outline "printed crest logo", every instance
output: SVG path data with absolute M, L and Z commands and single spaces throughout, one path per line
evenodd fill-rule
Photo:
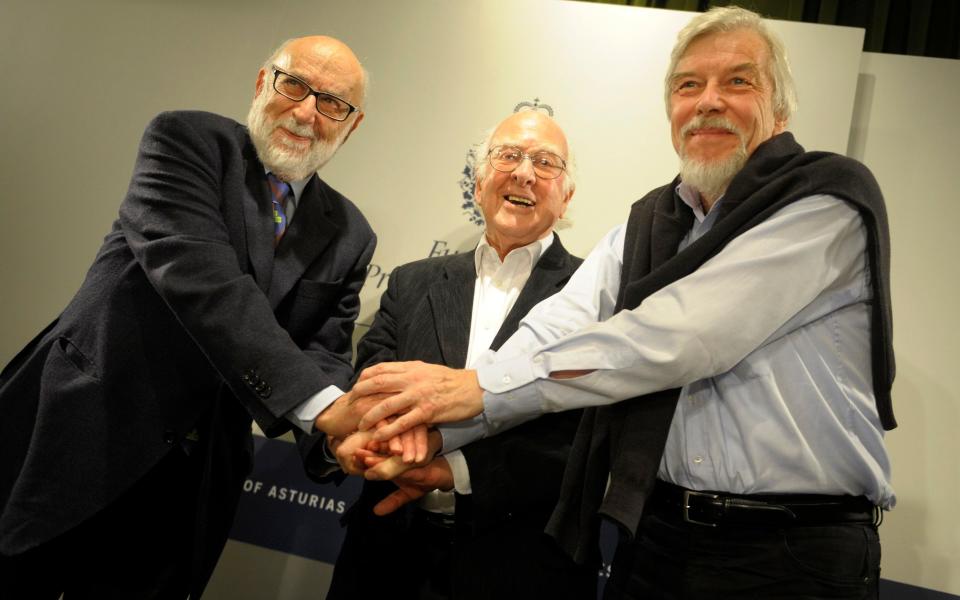
M 470 222 L 481 228 L 484 226 L 484 218 L 475 198 L 476 169 L 478 160 L 485 160 L 487 157 L 478 157 L 476 148 L 471 148 L 466 155 L 465 165 L 459 181 L 462 195 L 461 209 Z M 552 117 L 554 112 L 551 106 L 540 103 L 539 98 L 534 98 L 533 102 L 523 101 L 514 106 L 514 113 L 524 110 L 539 110 L 545 112 Z
M 462 193 L 462 205 L 463 213 L 468 216 L 469 221 L 480 227 L 484 227 L 484 219 L 479 207 L 475 201 L 474 193 L 475 189 L 477 156 L 475 148 L 471 148 L 467 153 L 465 166 L 462 172 L 462 176 L 459 182 Z

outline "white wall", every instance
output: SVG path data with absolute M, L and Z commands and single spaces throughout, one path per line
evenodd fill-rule
M 452 2 L 444 0 L 367 0 L 360 2 L 297 0 L 269 3 L 211 0 L 187 2 L 104 0 L 5 0 L 0 6 L 0 70 L 7 78 L 0 100 L 0 218 L 10 225 L 0 237 L 0 267 L 6 286 L 0 298 L 0 363 L 4 363 L 62 309 L 79 285 L 124 194 L 140 133 L 156 111 L 194 107 L 243 119 L 252 96 L 256 69 L 274 46 L 287 37 L 319 32 L 339 36 L 353 47 L 372 74 L 371 101 L 365 122 L 322 174 L 361 206 L 381 238 L 374 262 L 387 273 L 396 265 L 428 255 L 434 240 L 448 240 L 451 247 L 470 247 L 479 233 L 462 213 L 458 182 L 468 148 L 520 102 L 539 98 L 553 107 L 580 159 L 580 184 L 569 214 L 576 226 L 562 234 L 569 249 L 583 255 L 613 225 L 624 219 L 628 205 L 650 188 L 668 181 L 676 169 L 662 99 L 663 72 L 675 34 L 692 13 L 550 0 Z M 807 144 L 843 153 L 852 112 L 862 30 L 777 22 L 789 46 L 798 49 L 795 70 L 801 91 L 826 82 L 831 94 L 801 95 L 804 105 L 793 127 Z M 362 293 L 364 324 L 370 321 L 383 287 L 368 285 Z
M 955 262 L 960 254 L 960 240 L 955 223 L 960 194 L 957 187 L 960 158 L 960 121 L 955 117 L 960 103 L 960 61 L 864 53 L 850 142 L 850 155 L 863 161 L 874 172 L 885 195 L 891 224 L 894 337 L 898 372 L 893 391 L 895 409 L 900 426 L 886 436 L 893 462 L 893 484 L 899 500 L 881 528 L 883 547 L 883 577 L 960 595 L 960 517 L 956 505 L 960 492 L 960 390 L 953 378 L 958 370 L 960 325 L 955 302 L 960 295 L 960 280 Z

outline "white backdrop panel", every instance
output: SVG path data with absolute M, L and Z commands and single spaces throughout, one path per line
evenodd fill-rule
M 0 216 L 9 226 L 0 240 L 0 270 L 7 287 L 1 297 L 0 362 L 5 362 L 63 307 L 77 287 L 124 194 L 140 133 L 153 114 L 164 109 L 199 108 L 242 119 L 250 103 L 257 64 L 284 38 L 322 31 L 342 38 L 355 49 L 372 74 L 371 100 L 366 121 L 322 175 L 358 203 L 380 236 L 374 274 L 429 254 L 436 239 L 453 248 L 469 248 L 480 233 L 461 210 L 460 178 L 470 146 L 520 102 L 537 98 L 553 107 L 580 161 L 579 187 L 569 215 L 575 226 L 561 234 L 570 250 L 583 255 L 612 226 L 624 219 L 630 202 L 673 177 L 676 167 L 662 99 L 662 80 L 673 38 L 692 13 L 550 0 L 425 0 L 345 2 L 302 0 L 269 3 L 217 0 L 199 2 L 8 0 L 0 7 L 0 66 L 8 81 L 0 100 Z M 863 31 L 854 29 L 775 21 L 791 52 L 802 102 L 793 129 L 808 148 L 846 151 Z M 370 322 L 384 280 L 378 276 L 364 289 L 362 323 Z

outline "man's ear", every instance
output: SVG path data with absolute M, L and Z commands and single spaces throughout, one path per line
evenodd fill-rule
M 255 85 L 255 91 L 254 98 L 258 97 L 262 91 L 265 83 L 266 75 L 266 69 L 261 68 L 258 73 Z
M 563 218 L 566 212 L 569 207 L 569 203 L 574 195 L 575 189 L 571 189 L 565 196 L 562 202 L 562 208 L 560 212 L 559 218 Z
M 346 142 L 363 119 L 365 115 L 365 112 L 359 111 L 356 118 L 351 126 L 349 131 L 345 137 L 342 143 L 346 143 Z
M 787 119 L 777 118 L 776 117 L 774 130 L 772 135 L 777 135 L 783 132 L 787 129 L 788 121 Z

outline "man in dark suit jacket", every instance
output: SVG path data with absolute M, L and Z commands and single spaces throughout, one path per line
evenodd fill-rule
M 82 286 L 63 313 L 12 360 L 0 376 L 0 583 L 5 598 L 109 597 L 138 598 L 200 596 L 227 537 L 243 481 L 252 464 L 251 416 L 267 435 L 278 435 L 296 425 L 310 431 L 317 413 L 324 411 L 317 423 L 336 433 L 335 422 L 349 422 L 342 402 L 334 403 L 351 377 L 351 337 L 365 271 L 375 247 L 375 235 L 357 208 L 315 175 L 361 121 L 367 75 L 349 48 L 333 38 L 313 37 L 287 41 L 260 70 L 247 127 L 208 112 L 161 113 L 146 129 L 127 196 Z
M 456 490 L 455 499 L 434 494 L 389 516 L 375 516 L 372 509 L 398 489 L 392 482 L 366 481 L 360 499 L 346 514 L 347 535 L 335 568 L 328 599 L 372 598 L 382 594 L 392 598 L 492 599 L 538 597 L 583 599 L 596 593 L 596 569 L 577 567 L 542 531 L 557 500 L 563 469 L 579 417 L 577 412 L 544 416 L 504 434 L 464 447 L 461 457 L 442 457 L 400 479 L 405 494 L 421 495 L 431 489 Z M 422 260 L 394 269 L 373 325 L 358 347 L 358 370 L 381 361 L 420 360 L 455 366 L 467 365 L 486 349 L 496 348 L 515 331 L 521 318 L 539 301 L 559 291 L 581 261 L 567 252 L 551 229 L 563 214 L 574 190 L 565 136 L 554 121 L 541 112 L 521 112 L 501 122 L 481 148 L 475 195 L 486 219 L 486 234 L 475 252 Z M 353 471 L 348 441 L 337 448 L 347 471 Z M 417 473 L 441 474 L 424 482 Z M 316 450 L 306 464 L 322 462 Z M 409 486 L 414 477 L 424 485 Z

